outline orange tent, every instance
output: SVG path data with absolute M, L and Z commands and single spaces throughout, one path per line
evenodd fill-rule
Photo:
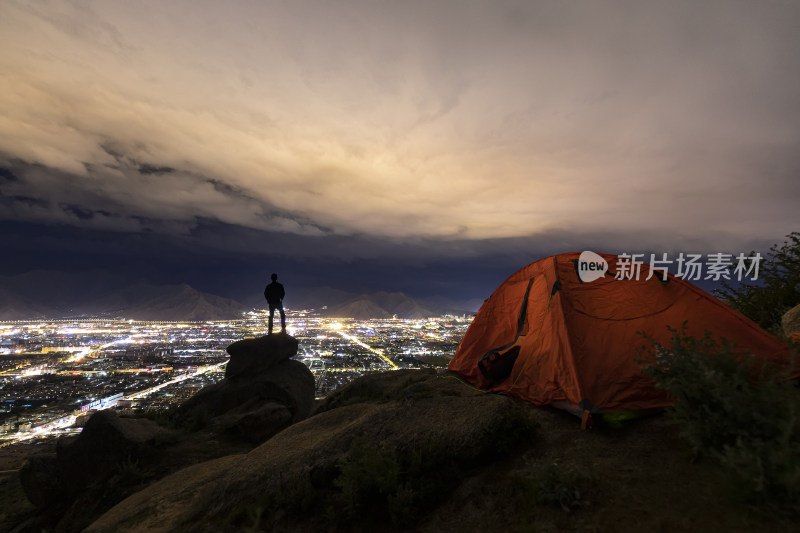
M 759 357 L 778 362 L 787 361 L 789 348 L 747 318 L 687 281 L 669 274 L 662 281 L 663 271 L 655 268 L 649 280 L 650 267 L 642 263 L 639 279 L 616 279 L 615 274 L 627 273 L 617 256 L 592 254 L 607 261 L 608 271 L 595 280 L 583 281 L 579 272 L 579 253 L 566 253 L 536 261 L 513 274 L 483 304 L 459 345 L 449 368 L 477 387 L 522 398 L 538 405 L 554 404 L 580 415 L 671 406 L 671 399 L 639 370 L 637 348 L 647 343 L 639 332 L 648 334 L 663 345 L 668 345 L 672 335 L 667 326 L 678 328 L 686 321 L 686 334 L 700 338 L 707 329 L 717 338 L 724 337 L 742 350 L 749 350 Z

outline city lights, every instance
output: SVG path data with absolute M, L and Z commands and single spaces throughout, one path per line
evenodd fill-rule
M 202 388 L 222 379 L 229 357 L 225 350 L 228 345 L 243 338 L 266 335 L 267 312 L 250 311 L 237 320 L 191 323 L 96 319 L 0 322 L 0 392 L 0 446 L 76 432 L 88 414 L 98 409 L 113 408 L 130 415 L 138 411 L 167 409 L 186 400 Z M 447 365 L 471 318 L 452 316 L 422 320 L 384 319 L 362 320 L 323 317 L 312 311 L 287 311 L 288 333 L 299 340 L 297 359 L 305 364 L 315 377 L 317 398 L 321 398 L 367 372 Z

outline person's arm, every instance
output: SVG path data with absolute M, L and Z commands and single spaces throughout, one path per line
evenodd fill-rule
M 285 296 L 285 290 L 282 284 L 281 285 L 280 293 L 280 297 L 281 303 Z

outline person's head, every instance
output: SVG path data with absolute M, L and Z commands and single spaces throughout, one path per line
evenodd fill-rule
M 272 273 L 271 275 L 271 279 L 272 281 L 276 281 L 278 279 L 278 275 L 276 273 Z

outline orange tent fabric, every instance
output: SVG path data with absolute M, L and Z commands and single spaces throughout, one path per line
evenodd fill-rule
M 639 370 L 637 348 L 647 344 L 640 331 L 667 346 L 673 334 L 666 327 L 679 328 L 685 320 L 687 335 L 701 337 L 707 329 L 717 338 L 725 337 L 743 351 L 748 350 L 762 358 L 778 362 L 786 362 L 790 352 L 788 347 L 747 318 L 687 281 L 669 274 L 666 282 L 661 281 L 662 272 L 657 269 L 649 280 L 649 266 L 642 263 L 640 279 L 615 279 L 618 256 L 600 254 L 608 263 L 608 272 L 600 279 L 582 283 L 576 265 L 580 253 L 566 253 L 536 261 L 513 274 L 483 304 L 459 345 L 448 367 L 476 387 L 519 397 L 538 405 L 554 404 L 579 414 L 647 409 L 672 405 L 670 398 Z

